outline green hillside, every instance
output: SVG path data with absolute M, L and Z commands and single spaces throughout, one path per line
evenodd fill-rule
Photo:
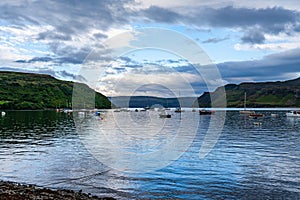
M 56 79 L 49 75 L 31 74 L 27 73 L 9 72 L 0 72 L 0 109 L 44 109 L 61 108 L 72 107 L 72 102 L 73 82 L 63 81 Z M 111 103 L 106 97 L 99 93 L 95 93 L 95 104 L 96 108 L 111 108 Z M 87 85 L 80 84 L 82 88 L 85 88 L 85 90 L 91 90 Z
M 243 107 L 244 99 L 244 95 L 246 91 L 247 97 L 247 107 L 300 107 L 300 78 L 296 79 L 282 82 L 277 81 L 277 82 L 248 83 L 235 84 L 231 84 L 225 85 L 226 96 L 227 100 L 227 107 Z M 211 107 L 210 93 L 206 92 L 198 98 L 198 102 L 200 107 Z M 218 88 L 213 94 L 218 92 L 219 88 Z

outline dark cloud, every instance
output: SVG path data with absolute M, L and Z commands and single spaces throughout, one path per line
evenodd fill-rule
M 28 63 L 37 62 L 49 62 L 53 60 L 53 58 L 49 57 L 36 57 L 34 58 L 29 60 Z
M 39 25 L 51 25 L 56 28 L 56 33 L 74 34 L 86 31 L 91 28 L 99 28 L 103 30 L 114 25 L 116 26 L 128 22 L 126 15 L 129 11 L 123 6 L 130 2 L 135 2 L 130 0 L 124 0 L 120 1 L 116 0 L 104 0 L 98 1 L 94 0 L 90 1 L 72 0 L 61 1 L 59 0 L 50 0 L 46 2 L 36 1 L 22 1 L 18 4 L 9 4 L 1 5 L 0 10 L 0 18 L 10 22 L 13 24 L 26 26 L 29 23 Z
M 206 40 L 202 41 L 202 43 L 218 43 L 229 39 L 229 37 L 226 37 L 222 38 L 210 38 Z
M 104 34 L 100 33 L 96 33 L 92 35 L 97 39 L 101 39 L 109 37 L 108 36 Z
M 152 20 L 157 22 L 172 23 L 173 23 L 177 21 L 183 16 L 181 16 L 177 13 L 167 9 L 156 6 L 152 6 L 142 11 L 141 12 L 140 14 L 146 17 L 148 18 L 146 19 Z
M 85 47 L 79 48 L 72 46 L 68 45 L 63 45 L 60 43 L 55 42 L 57 43 L 52 43 L 50 44 L 50 48 L 52 51 L 58 57 L 54 60 L 58 63 L 64 63 L 81 64 L 83 63 L 87 56 L 92 50 L 92 47 Z
M 53 52 L 55 52 L 57 56 L 55 57 L 35 57 L 31 59 L 27 60 L 17 60 L 14 62 L 21 63 L 29 63 L 42 62 L 46 62 L 60 64 L 64 63 L 77 64 L 82 64 L 87 56 L 91 50 L 88 48 L 84 48 L 78 49 L 71 47 L 65 47 L 62 49 L 60 49 L 56 51 Z
M 27 63 L 27 61 L 25 60 L 17 60 L 14 62 L 19 63 Z
M 274 54 L 267 56 L 260 60 L 247 61 L 235 62 L 229 62 L 221 63 L 217 65 L 222 77 L 229 82 L 232 82 L 232 80 L 243 78 L 247 78 L 255 81 L 274 80 L 283 80 L 287 78 L 296 78 L 294 77 L 290 77 L 293 73 L 296 77 L 299 73 L 300 59 L 299 54 L 300 56 L 300 48 L 284 52 Z
M 27 63 L 42 62 L 48 62 L 53 61 L 53 58 L 49 57 L 35 57 L 29 60 L 17 60 L 14 62 L 21 63 Z
M 72 40 L 72 39 L 71 35 L 67 34 L 55 33 L 57 32 L 51 31 L 46 31 L 48 32 L 43 32 L 39 33 L 37 39 L 40 40 L 56 40 L 54 41 L 59 40 L 68 41 Z
M 214 27 L 232 28 L 236 28 L 241 29 L 244 33 L 242 40 L 243 42 L 252 43 L 260 43 L 264 42 L 264 34 L 266 33 L 275 35 L 283 32 L 288 34 L 292 34 L 291 30 L 292 31 L 297 31 L 296 27 L 299 22 L 300 16 L 299 12 L 294 11 L 285 9 L 280 7 L 268 8 L 255 9 L 247 8 L 237 8 L 231 6 L 220 8 L 219 9 L 209 8 L 202 8 L 195 15 L 190 17 L 189 23 L 193 24 L 197 24 L 200 26 L 204 24 Z
M 258 44 L 260 44 L 264 43 L 265 39 L 264 35 L 259 31 L 249 31 L 248 33 L 247 31 L 241 39 L 243 43 Z
M 134 61 L 130 58 L 126 56 L 122 56 L 118 58 L 120 59 L 120 60 L 125 62 L 126 63 L 133 63 Z
M 72 80 L 76 80 L 77 76 L 74 74 L 68 72 L 64 70 L 57 73 L 64 78 L 67 78 Z
M 251 27 L 258 26 L 265 29 L 269 32 L 276 32 L 281 31 L 278 29 L 284 30 L 284 25 L 288 23 L 294 23 L 298 21 L 299 13 L 279 7 L 269 8 L 256 9 L 246 8 L 237 8 L 230 6 L 226 7 L 220 8 L 219 9 L 209 8 L 202 9 L 199 13 L 203 17 L 203 21 L 205 21 L 209 24 L 213 26 L 226 27 Z
M 292 34 L 299 31 L 300 13 L 296 11 L 285 9 L 281 7 L 265 8 L 258 9 L 252 8 L 238 8 L 230 6 L 219 8 L 201 7 L 195 8 L 191 15 L 183 15 L 169 10 L 153 6 L 140 13 L 142 15 L 157 22 L 175 23 L 175 22 L 187 24 L 187 23 L 193 26 L 201 27 L 206 26 L 212 27 L 231 28 L 240 29 L 244 34 L 242 41 L 249 43 L 262 43 L 264 40 L 264 35 L 266 33 L 275 35 L 281 33 Z M 219 42 L 215 37 L 203 42 Z

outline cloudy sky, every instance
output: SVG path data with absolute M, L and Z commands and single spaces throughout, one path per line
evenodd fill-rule
M 125 0 L 121 1 L 111 0 L 93 0 L 89 1 L 71 0 L 49 0 L 45 1 L 31 0 L 0 0 L 0 70 L 28 72 L 49 74 L 64 80 L 83 80 L 107 96 L 130 95 L 154 95 L 163 96 L 166 90 L 171 91 L 167 95 L 196 96 L 207 90 L 226 83 L 238 83 L 248 81 L 265 81 L 286 80 L 300 77 L 300 5 L 298 0 L 245 1 L 241 0 L 224 1 L 220 0 L 203 1 L 195 0 Z M 190 50 L 185 49 L 189 44 L 197 44 L 202 51 L 196 53 L 209 57 L 210 63 L 201 56 L 196 57 L 198 62 L 186 54 L 195 54 L 195 48 Z M 213 70 L 208 74 L 202 71 L 199 66 L 212 66 Z M 155 28 L 158 32 L 152 31 L 144 32 L 140 29 Z M 183 47 L 184 51 L 175 50 L 179 47 Z M 143 48 L 138 44 L 147 43 Z M 164 30 L 173 31 L 173 34 Z M 91 69 L 88 73 L 86 69 Z

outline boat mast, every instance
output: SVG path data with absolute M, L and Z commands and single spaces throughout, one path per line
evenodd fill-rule
M 246 91 L 244 94 L 244 110 L 246 110 Z

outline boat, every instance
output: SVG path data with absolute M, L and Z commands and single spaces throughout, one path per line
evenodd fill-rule
M 256 126 L 262 126 L 262 123 L 260 122 L 254 122 L 253 124 Z
M 6 114 L 3 110 L 1 113 L 1 116 L 5 116 Z
M 249 115 L 254 113 L 254 111 L 248 110 L 246 110 L 246 91 L 244 94 L 244 110 L 242 110 L 241 109 L 240 114 L 245 114 Z
M 74 111 L 71 109 L 64 109 L 63 112 L 66 113 L 70 113 Z
M 248 110 L 242 110 L 241 109 L 240 114 L 248 114 L 246 115 L 254 114 L 254 111 Z
M 264 115 L 260 113 L 256 113 L 254 112 L 248 115 L 251 117 L 254 118 L 260 117 L 263 117 Z
M 199 111 L 199 114 L 202 115 L 211 115 L 215 114 L 215 111 L 202 109 L 202 110 Z
M 174 112 L 179 113 L 184 112 L 184 110 L 183 110 L 179 107 L 177 108 L 176 108 Z
M 291 111 L 287 113 L 286 114 L 287 117 L 300 117 L 300 110 L 296 111 Z
M 171 114 L 165 113 L 160 113 L 159 116 L 161 118 L 171 118 Z

